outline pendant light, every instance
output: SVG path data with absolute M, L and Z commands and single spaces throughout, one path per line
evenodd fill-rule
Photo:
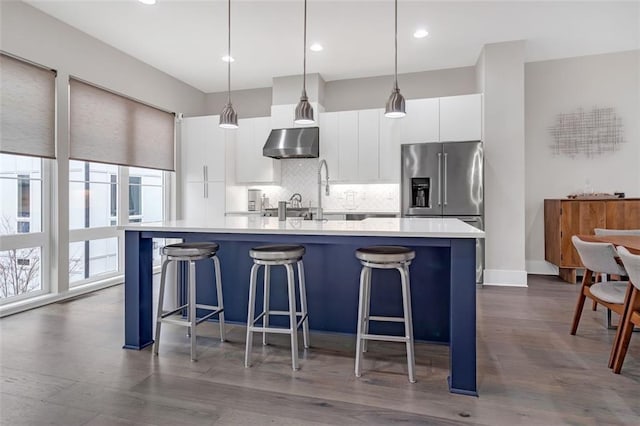
M 307 16 L 307 0 L 304 0 L 304 31 L 303 44 L 304 42 L 303 51 L 303 85 L 302 92 L 299 103 L 297 105 L 295 111 L 295 118 L 294 122 L 297 124 L 313 124 L 315 120 L 314 119 L 313 108 L 309 102 L 306 91 L 306 38 Z
M 230 72 L 231 62 L 231 13 L 230 8 L 231 4 L 231 0 L 228 0 L 228 50 L 227 54 L 229 59 L 228 63 L 228 95 L 227 102 L 220 116 L 219 123 L 219 127 L 229 129 L 234 129 L 238 128 L 237 115 L 233 107 L 231 102 L 230 89 L 230 78 L 231 70 Z
M 391 94 L 386 104 L 385 112 L 385 116 L 389 118 L 401 118 L 406 115 L 405 108 L 405 100 L 401 93 L 398 86 L 397 75 L 397 7 L 398 1 L 395 0 L 395 61 L 394 82 L 394 86 Z

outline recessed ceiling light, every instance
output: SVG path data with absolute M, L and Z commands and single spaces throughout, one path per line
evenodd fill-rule
M 137 0 L 141 3 L 148 5 L 154 5 L 156 2 L 156 0 Z
M 226 55 L 221 58 L 223 60 L 221 61 L 228 62 L 233 62 L 236 60 L 233 57 Z
M 419 29 L 415 31 L 413 35 L 416 38 L 423 38 L 429 35 L 428 31 L 424 29 Z
M 310 51 L 311 50 L 315 52 L 318 52 L 323 50 L 323 46 L 321 44 L 317 43 L 313 43 L 310 47 Z

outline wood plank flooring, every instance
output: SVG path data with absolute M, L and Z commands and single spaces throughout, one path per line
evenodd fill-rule
M 416 344 L 417 384 L 407 382 L 404 345 L 384 342 L 370 342 L 370 350 L 365 357 L 363 378 L 353 376 L 355 337 L 311 332 L 311 349 L 301 354 L 301 371 L 291 371 L 287 336 L 270 335 L 270 344 L 264 348 L 256 335 L 252 369 L 243 368 L 244 326 L 228 325 L 228 342 L 219 343 L 217 324 L 205 324 L 198 329 L 198 362 L 190 362 L 188 341 L 182 328 L 164 325 L 159 357 L 154 357 L 150 348 L 142 351 L 123 350 L 123 286 L 106 289 L 69 302 L 54 304 L 0 320 L 0 424 L 5 425 L 291 425 L 414 424 L 437 425 L 478 424 L 489 425 L 640 424 L 640 333 L 634 334 L 621 376 L 615 375 L 606 367 L 614 332 L 605 328 L 603 308 L 596 312 L 586 308 L 576 337 L 568 335 L 572 313 L 579 286 L 569 285 L 554 277 L 530 276 L 529 289 L 488 287 L 478 290 L 478 365 L 479 399 L 447 393 L 448 347 L 421 343 Z

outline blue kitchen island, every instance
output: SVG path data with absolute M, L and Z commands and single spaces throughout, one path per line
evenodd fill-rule
M 249 278 L 252 262 L 248 255 L 249 249 L 256 245 L 272 243 L 296 243 L 307 247 L 304 258 L 310 329 L 320 331 L 356 334 L 360 264 L 353 254 L 357 248 L 369 245 L 401 245 L 413 248 L 417 255 L 410 267 L 414 334 L 416 340 L 447 344 L 450 349 L 450 368 L 449 387 L 451 392 L 477 396 L 476 377 L 476 239 L 485 237 L 483 232 L 457 219 L 441 218 L 371 218 L 360 221 L 307 221 L 295 218 L 280 222 L 275 218 L 256 216 L 235 217 L 214 217 L 203 223 L 176 221 L 125 225 L 121 227 L 125 232 L 125 348 L 138 350 L 153 344 L 152 252 L 153 238 L 181 239 L 185 241 L 214 241 L 220 244 L 218 256 L 221 260 L 223 292 L 226 321 L 246 324 Z M 402 306 L 398 272 L 376 270 L 373 275 L 372 294 L 372 315 L 399 315 Z M 197 262 L 199 304 L 216 301 L 212 262 Z M 284 281 L 283 268 L 274 268 L 272 280 L 272 307 L 286 306 L 286 292 L 278 291 L 277 284 Z M 372 323 L 371 332 L 403 334 L 400 324 Z M 276 298 L 282 292 L 281 301 Z

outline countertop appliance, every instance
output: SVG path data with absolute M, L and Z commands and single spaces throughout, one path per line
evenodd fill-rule
M 401 213 L 403 217 L 454 217 L 482 230 L 484 229 L 483 176 L 483 143 L 479 141 L 462 142 L 403 144 L 401 148 Z M 477 283 L 481 284 L 483 280 L 484 258 L 484 240 L 479 239 L 477 243 Z
M 319 127 L 301 127 L 299 128 L 273 129 L 270 134 L 263 148 L 263 155 L 277 159 L 296 158 L 319 158 Z
M 248 203 L 247 210 L 250 211 L 256 211 L 261 209 L 261 190 L 259 189 L 248 189 Z

